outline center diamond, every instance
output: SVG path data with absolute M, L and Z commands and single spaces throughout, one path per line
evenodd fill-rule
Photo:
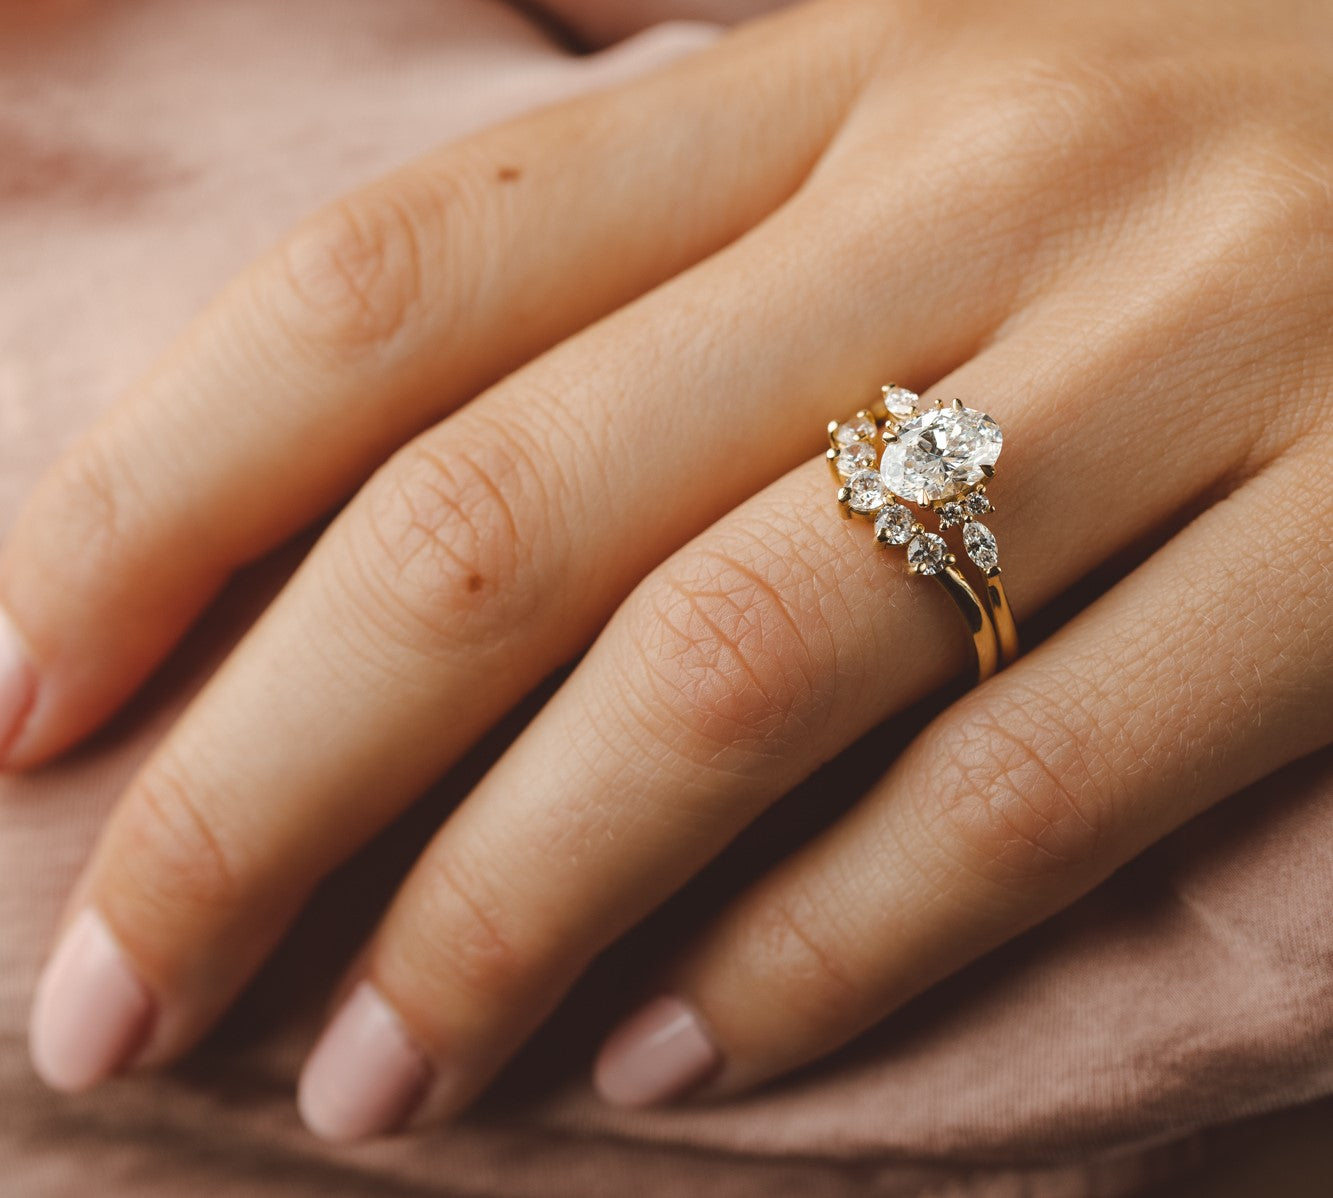
M 929 410 L 904 422 L 898 427 L 898 439 L 885 446 L 879 469 L 886 485 L 897 496 L 919 504 L 926 504 L 958 496 L 980 481 L 997 460 L 1002 446 L 1001 429 L 989 415 L 963 406 Z

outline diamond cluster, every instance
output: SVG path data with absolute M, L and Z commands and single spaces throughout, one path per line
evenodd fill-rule
M 934 510 L 941 531 L 962 524 L 963 550 L 982 571 L 998 570 L 998 551 L 994 533 L 977 519 L 992 509 L 984 487 L 1002 450 L 1003 438 L 998 425 L 991 416 L 956 403 L 922 410 L 919 397 L 906 388 L 890 385 L 882 390 L 887 419 L 882 426 L 869 411 L 830 429 L 830 461 L 842 485 L 839 498 L 853 512 L 874 518 L 876 538 L 884 544 L 906 546 L 908 565 L 915 573 L 934 574 L 955 563 L 944 537 L 926 530 L 906 503 Z

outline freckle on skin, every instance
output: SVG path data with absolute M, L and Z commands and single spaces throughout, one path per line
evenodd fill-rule
M 522 172 L 519 168 L 506 165 L 499 168 L 497 172 L 497 179 L 501 182 L 514 182 L 521 178 Z
M 471 593 L 475 593 L 481 590 L 484 585 L 484 578 L 477 574 L 471 574 L 466 581 L 466 588 Z

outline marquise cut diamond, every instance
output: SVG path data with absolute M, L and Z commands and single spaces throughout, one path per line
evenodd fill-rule
M 885 484 L 892 493 L 913 502 L 925 504 L 958 497 L 981 480 L 995 464 L 1002 448 L 1002 435 L 998 425 L 989 415 L 964 407 L 950 407 L 931 410 L 905 421 L 899 426 L 897 439 L 886 445 L 879 467 Z
M 990 570 L 998 565 L 998 551 L 995 537 L 988 527 L 975 521 L 969 521 L 963 528 L 963 540 L 965 551 L 974 563 L 983 570 Z

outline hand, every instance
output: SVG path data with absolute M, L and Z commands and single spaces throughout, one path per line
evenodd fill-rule
M 291 582 L 160 746 L 122 799 L 78 888 L 34 1010 L 33 1055 L 47 1081 L 70 1090 L 181 1054 L 220 1016 L 322 877 L 366 842 L 541 678 L 588 650 L 567 681 L 426 849 L 349 978 L 349 997 L 305 1069 L 300 1105 L 317 1132 L 347 1139 L 458 1111 L 473 1098 L 595 954 L 677 889 L 767 805 L 866 730 L 902 711 L 964 667 L 966 641 L 941 595 L 839 514 L 818 448 L 823 422 L 863 403 L 889 378 L 991 411 L 1007 435 L 994 522 L 1020 619 L 1092 576 L 1135 567 L 1040 647 L 945 710 L 850 813 L 749 890 L 655 979 L 661 996 L 612 1036 L 596 1070 L 605 1096 L 630 1104 L 736 1092 L 830 1051 L 948 972 L 1058 909 L 1195 812 L 1330 740 L 1333 652 L 1327 560 L 1333 307 L 1332 20 L 1325 6 L 1283 3 L 927 5 L 834 0 L 760 22 L 654 77 L 542 113 L 444 149 L 320 213 L 222 294 L 136 392 L 63 460 L 32 497 L 0 560 L 0 596 L 13 624 L 1 693 L 9 766 L 29 767 L 76 742 L 125 700 L 229 575 L 356 491 Z

